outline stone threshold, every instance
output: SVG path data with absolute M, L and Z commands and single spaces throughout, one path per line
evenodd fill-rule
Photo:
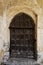
M 10 59 L 6 62 L 4 62 L 0 65 L 40 65 L 38 62 L 32 59 L 22 58 L 14 58 L 12 59 L 13 58 Z

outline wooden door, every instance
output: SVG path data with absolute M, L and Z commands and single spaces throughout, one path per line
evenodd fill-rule
M 35 45 L 36 45 L 35 32 L 35 25 L 34 21 L 31 17 L 26 14 L 22 13 L 19 13 L 19 14 L 15 16 L 12 20 L 12 21 L 10 25 L 10 57 L 15 58 L 31 58 L 31 59 L 35 58 L 36 60 L 36 49 Z

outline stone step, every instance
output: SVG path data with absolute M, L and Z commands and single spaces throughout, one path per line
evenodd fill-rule
M 11 59 L 6 62 L 3 63 L 3 65 L 40 65 L 40 64 L 36 62 L 38 61 L 36 61 L 32 59 L 33 60 L 29 59 L 24 59 L 26 58 L 22 59 L 23 58 L 19 59 L 18 58 L 16 59 Z
M 41 65 L 37 63 L 32 64 L 34 63 L 12 63 L 8 62 L 10 63 L 4 63 L 0 65 Z

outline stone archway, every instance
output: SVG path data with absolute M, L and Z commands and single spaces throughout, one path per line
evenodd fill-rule
M 32 18 L 33 17 L 31 17 L 25 13 L 21 12 L 22 13 L 19 13 L 16 15 L 15 16 L 12 20 L 10 24 L 10 57 L 14 58 L 12 57 L 17 58 L 29 58 L 34 59 L 32 58 L 37 59 L 37 49 L 36 36 L 35 29 L 36 31 L 35 27 L 36 29 L 34 21 Z

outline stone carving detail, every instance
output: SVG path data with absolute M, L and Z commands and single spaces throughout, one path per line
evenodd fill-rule
M 36 1 L 32 0 L 8 0 L 3 3 L 6 5 L 7 9 L 13 6 L 15 6 L 13 7 L 17 6 L 21 5 L 19 6 L 26 5 L 28 7 L 29 5 L 30 8 L 34 7 L 33 9 L 37 7 L 38 8 L 39 8 L 37 4 L 37 1 L 35 0 Z M 29 4 L 28 5 L 28 3 L 29 3 Z M 33 3 L 34 3 L 34 4 L 33 5 Z M 31 7 L 31 6 L 32 6 L 33 7 Z

